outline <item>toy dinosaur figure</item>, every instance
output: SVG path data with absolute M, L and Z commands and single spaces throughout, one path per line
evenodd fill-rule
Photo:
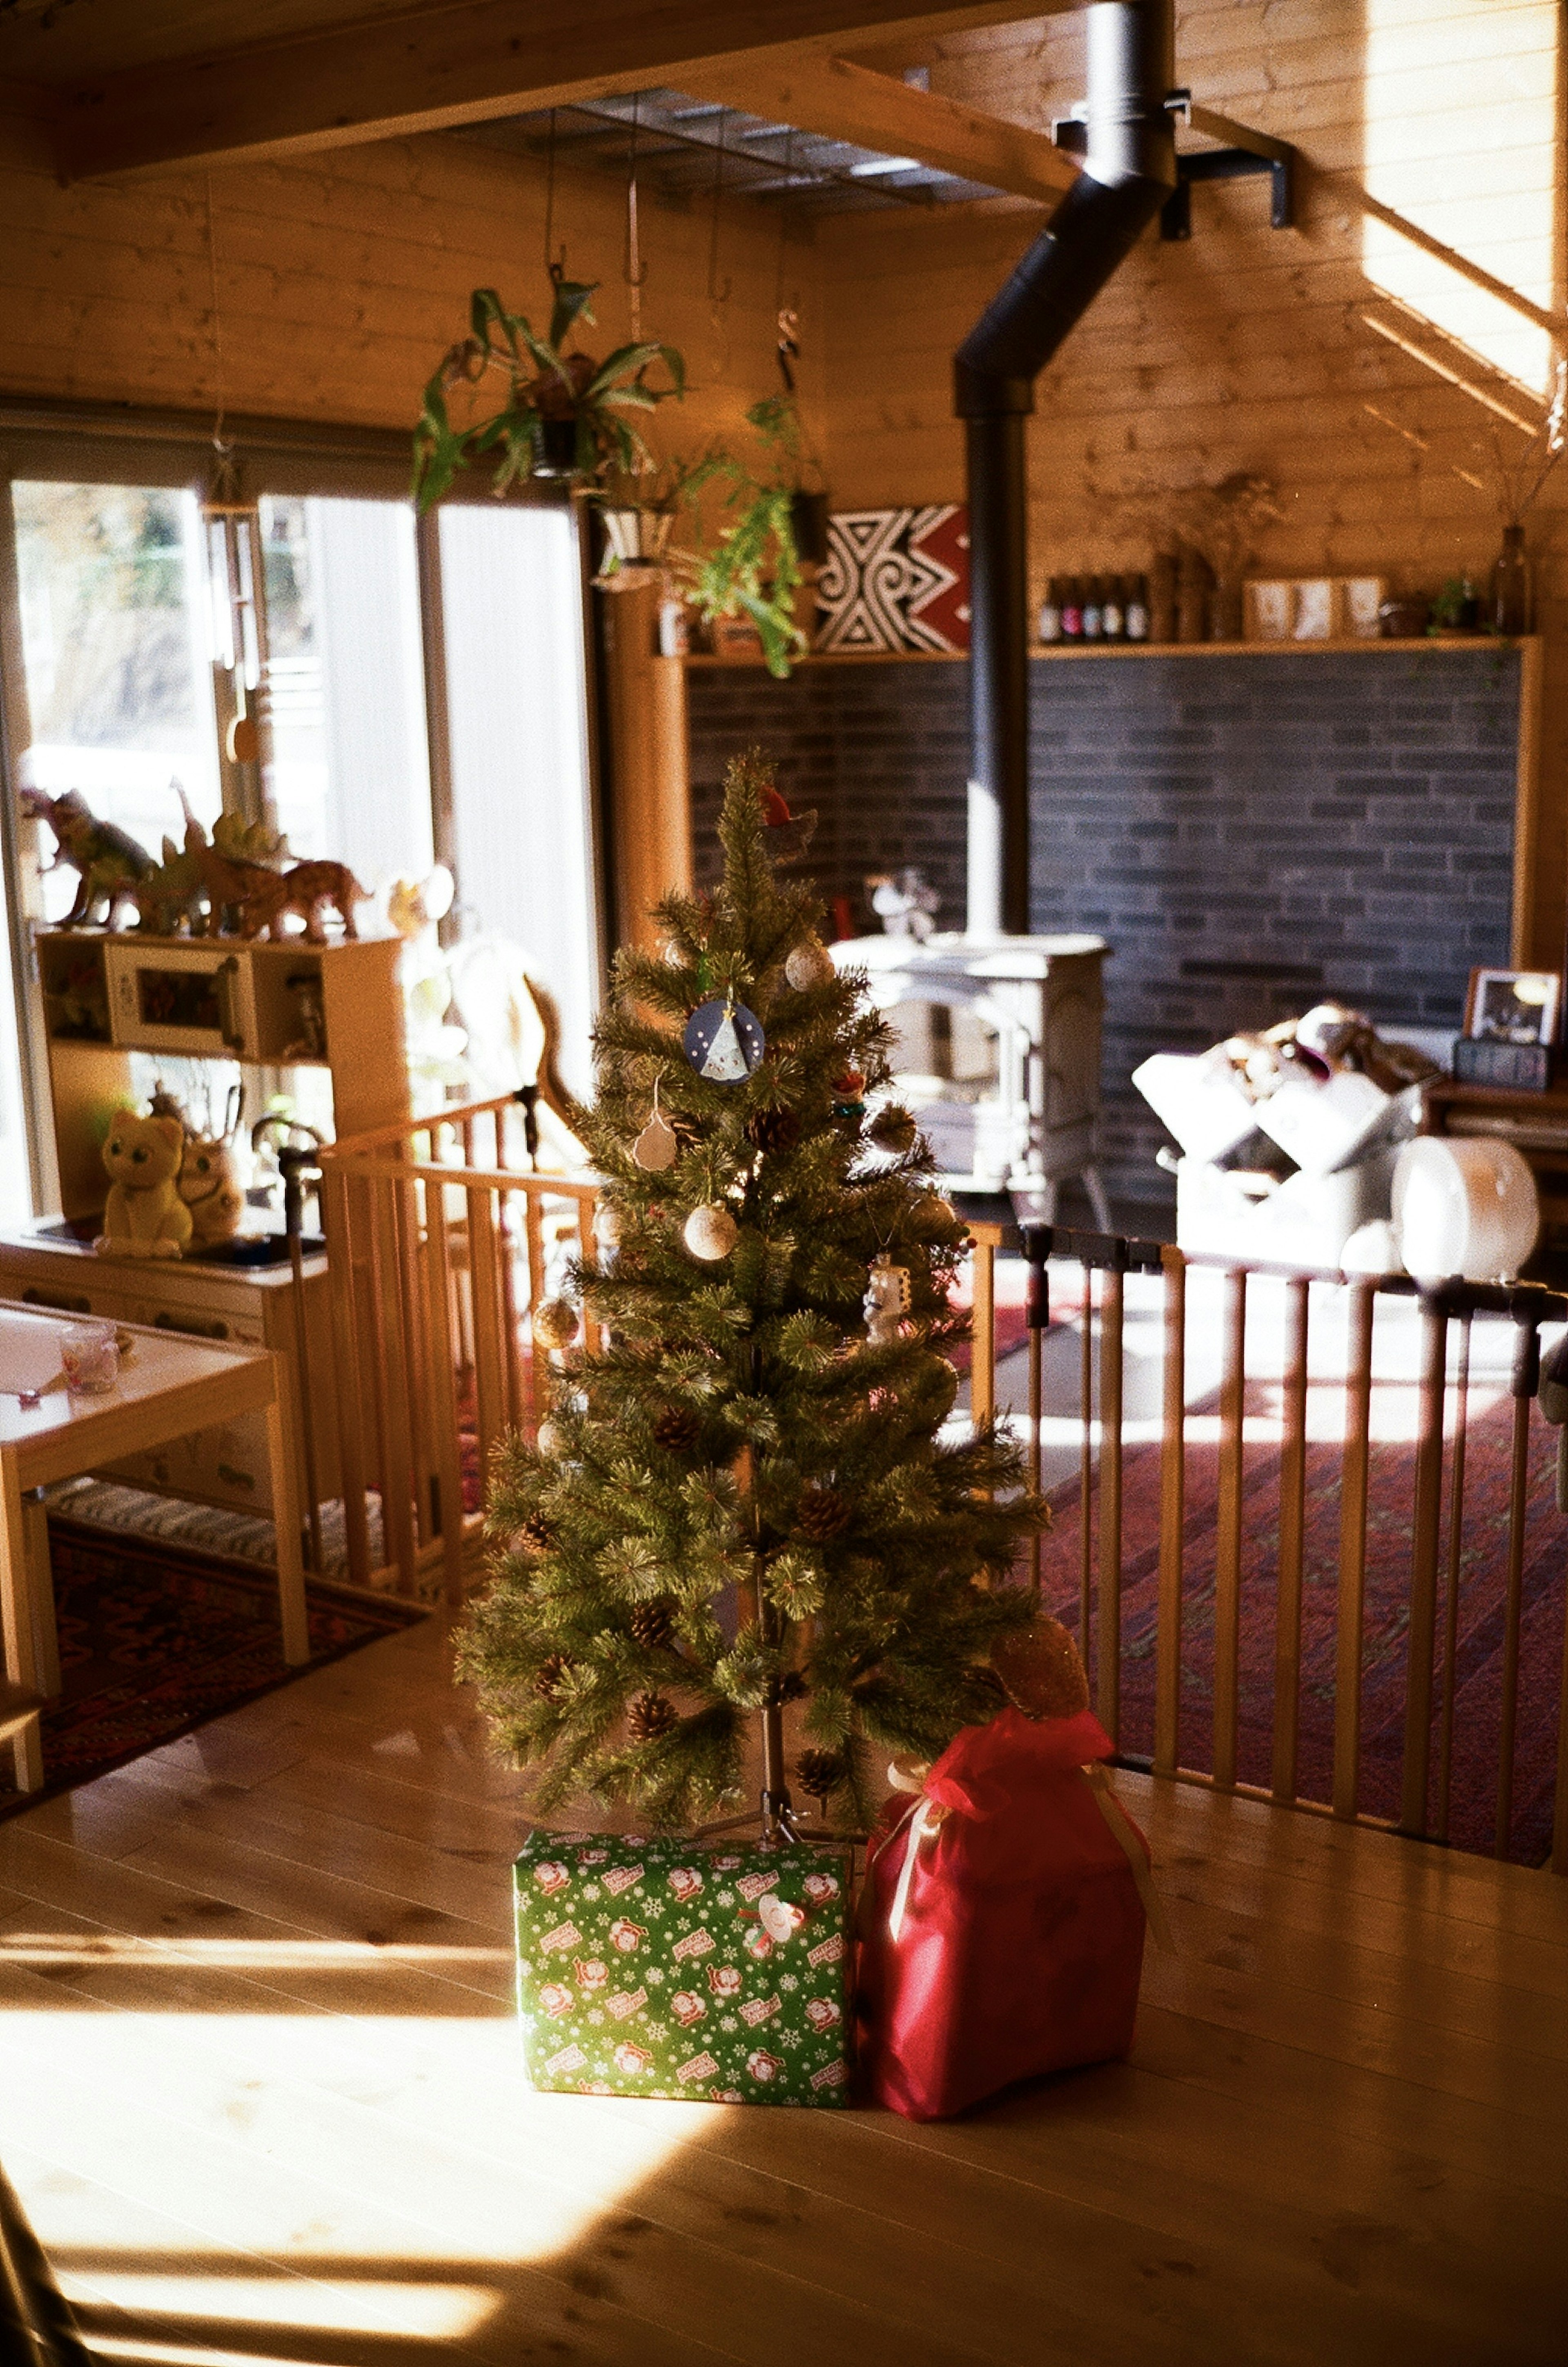
M 201 878 L 196 861 L 165 835 L 162 844 L 162 859 L 132 893 L 141 928 L 152 934 L 171 936 L 188 933 L 195 925 L 198 915 Z
M 265 864 L 227 855 L 208 834 L 192 810 L 183 790 L 175 787 L 185 816 L 184 849 L 193 866 L 209 904 L 205 934 L 224 934 L 224 916 L 231 912 L 243 916 L 248 901 L 274 888 L 280 875 Z
M 303 919 L 305 942 L 319 945 L 327 941 L 320 912 L 323 904 L 333 908 L 342 921 L 345 938 L 356 939 L 355 902 L 368 900 L 368 895 L 344 865 L 331 860 L 299 862 L 285 873 L 269 875 L 268 884 L 258 886 L 243 901 L 241 934 L 250 938 L 265 929 L 275 941 L 284 936 L 283 918 L 290 912 Z
M 111 926 L 121 900 L 133 900 L 137 889 L 156 868 L 146 850 L 118 827 L 97 820 L 77 790 L 67 790 L 57 797 L 26 787 L 20 793 L 22 809 L 28 818 L 48 823 L 58 844 L 54 867 L 63 866 L 78 872 L 78 886 L 73 906 L 58 925 L 68 929 L 90 923 L 97 917 Z

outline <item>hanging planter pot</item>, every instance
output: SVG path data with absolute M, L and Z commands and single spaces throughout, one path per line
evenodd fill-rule
M 790 516 L 797 557 L 802 563 L 818 566 L 825 564 L 829 555 L 829 494 L 826 492 L 810 492 L 796 490 L 792 496 Z
M 620 566 L 658 564 L 662 559 L 669 543 L 674 521 L 671 512 L 642 507 L 614 509 L 601 509 L 609 552 Z
M 531 473 L 536 479 L 553 481 L 574 478 L 579 474 L 577 422 L 574 415 L 563 418 L 543 417 L 538 424 L 538 441 Z

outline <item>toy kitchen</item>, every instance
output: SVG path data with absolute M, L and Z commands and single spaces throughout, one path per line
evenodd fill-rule
M 45 927 L 35 934 L 61 1212 L 0 1235 L 0 1297 L 281 1352 L 302 1500 L 312 1478 L 318 1503 L 340 1493 L 325 1241 L 296 1223 L 299 1255 L 283 1227 L 283 1190 L 250 1183 L 252 1124 L 265 1146 L 305 1142 L 309 1132 L 265 1114 L 280 1101 L 336 1139 L 400 1122 L 410 1110 L 396 938 L 286 939 L 149 935 L 141 931 Z M 110 1476 L 152 1490 L 265 1515 L 272 1510 L 264 1417 L 252 1415 L 111 1467 Z

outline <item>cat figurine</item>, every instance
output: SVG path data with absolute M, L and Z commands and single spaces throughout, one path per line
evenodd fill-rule
M 208 1138 L 194 1134 L 186 1138 L 177 1186 L 180 1198 L 189 1211 L 197 1250 L 219 1246 L 232 1240 L 239 1230 L 246 1202 L 236 1171 L 236 1154 L 232 1142 L 226 1138 Z
M 93 1245 L 100 1254 L 178 1258 L 192 1241 L 193 1216 L 176 1188 L 185 1146 L 185 1130 L 178 1118 L 170 1115 L 141 1116 L 127 1107 L 115 1112 L 101 1156 L 111 1181 L 104 1215 L 104 1230 Z

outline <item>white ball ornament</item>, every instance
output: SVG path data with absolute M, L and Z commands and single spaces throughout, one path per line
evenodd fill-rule
M 553 1457 L 560 1454 L 564 1442 L 562 1433 L 554 1421 L 547 1420 L 540 1423 L 536 1435 L 536 1447 L 539 1454 L 547 1457 Z
M 579 1321 L 578 1309 L 565 1297 L 555 1297 L 542 1302 L 533 1314 L 532 1326 L 535 1340 L 543 1348 L 553 1351 L 564 1350 L 576 1336 Z
M 693 1209 L 684 1225 L 682 1236 L 686 1248 L 692 1255 L 705 1262 L 720 1262 L 732 1251 L 739 1237 L 739 1229 L 728 1210 L 719 1206 L 705 1205 Z
M 807 991 L 825 984 L 835 975 L 835 966 L 829 954 L 818 940 L 812 937 L 792 950 L 785 959 L 784 973 L 788 985 L 796 991 Z
M 618 1212 L 607 1204 L 602 1204 L 596 1212 L 593 1223 L 593 1231 L 596 1240 L 604 1247 L 612 1249 L 619 1246 L 622 1237 L 621 1220 Z

